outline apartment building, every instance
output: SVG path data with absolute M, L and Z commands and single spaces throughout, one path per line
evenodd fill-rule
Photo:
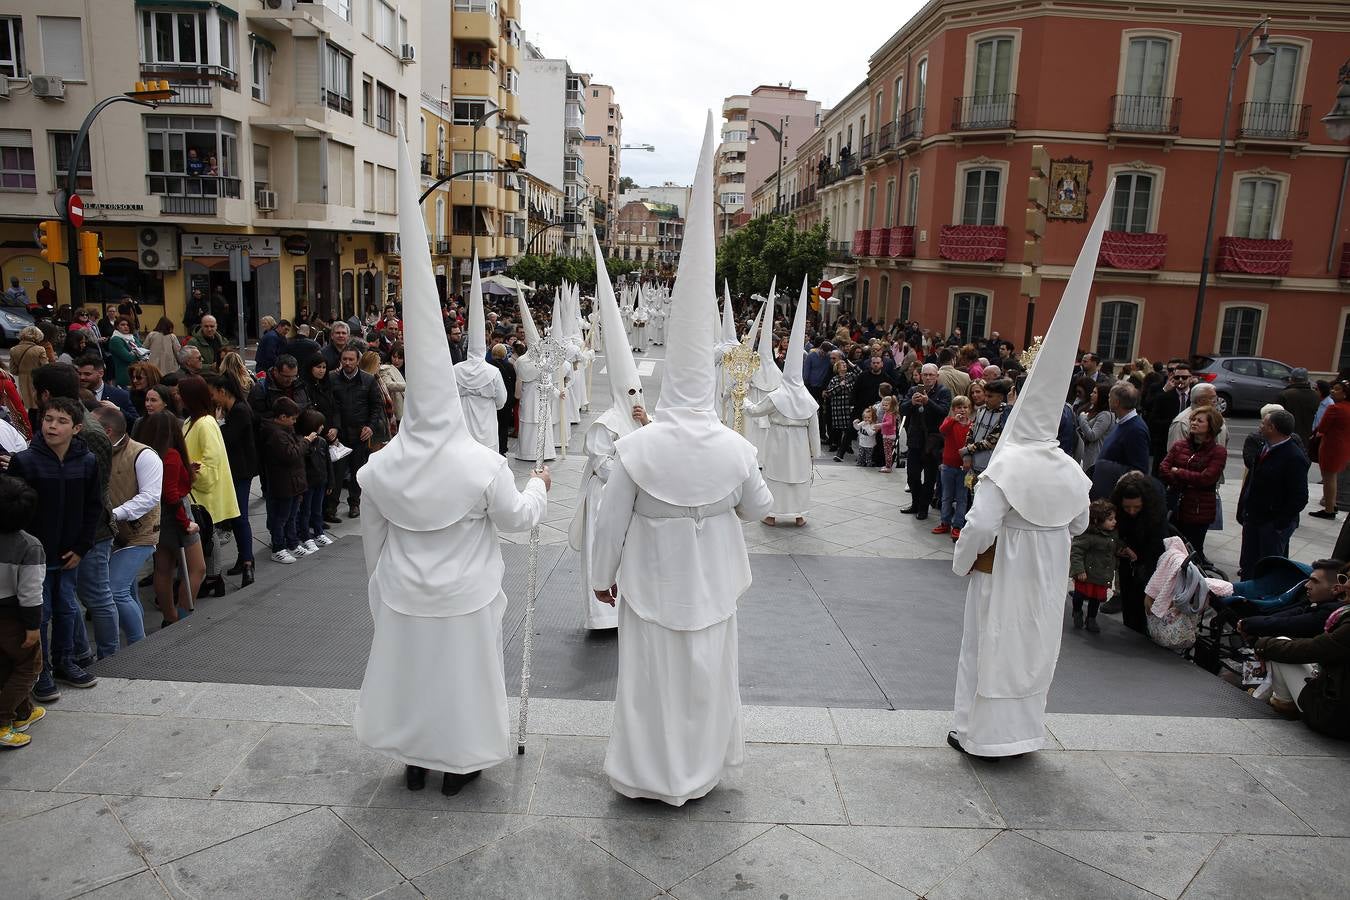
M 724 99 L 721 141 L 717 149 L 716 200 L 719 210 L 719 235 L 725 236 L 725 227 L 736 228 L 750 219 L 749 199 L 756 188 L 779 171 L 820 124 L 821 109 L 820 102 L 808 99 L 806 91 L 785 86 L 760 85 L 749 94 L 732 95 Z
M 561 189 L 529 173 L 523 173 L 526 189 L 528 230 L 524 253 L 551 256 L 561 252 L 564 236 L 564 195 Z
M 622 110 L 616 101 L 613 87 L 595 82 L 587 76 L 588 81 L 585 117 L 585 135 L 582 151 L 592 204 L 596 235 L 607 253 L 613 249 L 612 232 L 618 211 L 618 187 L 622 138 Z
M 524 38 L 520 0 L 427 0 L 423 4 L 424 33 L 428 36 L 421 66 L 421 134 L 423 182 L 428 186 L 455 173 L 468 172 L 441 186 L 424 204 L 439 281 L 445 266 L 451 291 L 466 291 L 475 249 L 482 275 L 502 271 L 522 254 L 527 230 L 523 177 L 510 171 L 528 165 L 527 135 L 521 126 L 521 70 Z
M 530 136 L 531 174 L 562 190 L 565 204 L 562 251 L 569 255 L 579 255 L 590 252 L 590 234 L 594 221 L 594 205 L 591 201 L 590 186 L 583 149 L 585 139 L 589 76 L 573 71 L 566 59 L 546 57 L 537 47 L 527 41 L 524 46 L 521 64 L 521 112 Z
M 618 194 L 618 205 L 620 210 L 630 202 L 640 200 L 674 207 L 679 215 L 684 216 L 688 209 L 691 189 L 691 185 L 680 185 L 673 182 L 665 182 L 660 185 L 648 186 L 634 186 Z
M 614 254 L 619 259 L 641 263 L 643 277 L 673 277 L 677 268 L 684 234 L 685 221 L 674 206 L 644 201 L 630 201 L 620 210 L 616 222 L 614 236 Z
M 871 112 L 856 149 L 863 169 L 863 209 L 849 246 L 859 271 L 851 311 L 862 317 L 917 319 L 931 329 L 980 337 L 996 330 L 1020 342 L 1047 328 L 1092 218 L 1115 178 L 1113 215 L 1098 262 L 1093 303 L 1081 344 L 1112 360 L 1167 357 L 1187 352 L 1205 252 L 1213 261 L 1199 327 L 1199 353 L 1269 357 L 1327 372 L 1350 364 L 1350 231 L 1345 210 L 1350 148 L 1331 139 L 1319 118 L 1335 105 L 1339 67 L 1347 60 L 1350 7 L 1328 2 L 1229 0 L 1135 3 L 1029 1 L 1013 7 L 981 0 L 935 0 L 872 53 L 868 78 Z M 1025 260 L 1025 184 L 1034 144 L 1046 145 L 1051 157 L 1051 206 L 1044 239 L 1041 295 L 1033 307 L 1019 289 Z M 1238 58 L 1223 177 L 1218 184 L 1214 243 L 1204 244 L 1235 33 L 1245 35 L 1268 12 L 1275 15 L 1264 34 L 1253 35 L 1263 66 L 1244 51 Z M 821 165 L 814 199 L 799 206 L 798 215 L 832 215 L 820 198 L 842 173 L 820 155 L 799 161 L 799 172 Z
M 245 317 L 251 334 L 260 315 L 292 316 L 301 308 L 330 319 L 378 305 L 398 288 L 395 200 L 396 133 L 419 103 L 416 37 L 421 34 L 420 3 L 415 0 L 182 0 L 19 0 L 0 11 L 6 56 L 0 63 L 0 251 L 0 270 L 34 289 L 45 278 L 68 303 L 68 270 L 42 261 L 32 237 L 37 221 L 53 217 L 80 123 L 99 100 L 131 90 L 136 81 L 168 79 L 177 94 L 154 109 L 116 103 L 99 115 L 74 166 L 88 229 L 102 235 L 103 275 L 80 282 L 90 304 L 129 293 L 140 298 L 151 322 L 161 312 L 178 321 L 191 290 L 221 290 L 233 301 L 227 258 L 231 247 L 248 251 L 253 278 L 245 284 Z

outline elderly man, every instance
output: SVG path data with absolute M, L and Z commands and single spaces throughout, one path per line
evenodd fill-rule
M 201 358 L 201 367 L 211 372 L 215 372 L 226 350 L 226 341 L 219 332 L 217 320 L 214 315 L 207 315 L 202 318 L 200 326 L 188 341 L 187 347 L 194 347 L 199 351 Z
M 329 374 L 334 373 L 341 367 L 340 359 L 342 352 L 351 342 L 351 328 L 346 322 L 338 321 L 331 326 L 328 343 L 323 346 L 321 352 L 328 365 Z
M 911 505 L 900 512 L 914 515 L 917 520 L 926 520 L 933 500 L 942 454 L 942 438 L 940 427 L 950 407 L 952 395 L 948 389 L 940 383 L 938 366 L 929 362 L 922 367 L 919 384 L 910 389 L 900 409 L 900 416 L 905 419 L 907 475 L 911 496 Z
M 1167 444 L 1169 448 L 1178 441 L 1189 437 L 1190 420 L 1195 410 L 1204 407 L 1214 407 L 1217 403 L 1217 394 L 1215 388 L 1210 384 L 1202 382 L 1197 384 L 1190 390 L 1188 406 L 1180 411 L 1173 419 L 1168 429 Z M 1225 422 L 1217 437 L 1218 445 L 1226 447 L 1228 442 L 1228 428 Z
M 1239 577 L 1250 578 L 1256 563 L 1267 556 L 1288 556 L 1290 537 L 1299 525 L 1299 515 L 1308 502 L 1308 458 L 1297 442 L 1291 439 L 1296 427 L 1294 417 L 1284 409 L 1268 413 L 1261 420 L 1260 433 L 1265 442 L 1242 487 L 1236 517 L 1242 528 Z
M 180 367 L 177 373 L 180 378 L 195 376 L 201 376 L 208 373 L 204 371 L 203 358 L 200 349 L 195 346 L 189 345 L 184 347 L 180 355 Z
M 1113 432 L 1107 437 L 1097 464 L 1100 468 L 1103 462 L 1113 462 L 1124 468 L 1117 475 L 1132 470 L 1149 472 L 1149 430 L 1137 412 L 1139 397 L 1137 389 L 1127 382 L 1116 383 L 1110 390 L 1108 404 L 1117 424 Z

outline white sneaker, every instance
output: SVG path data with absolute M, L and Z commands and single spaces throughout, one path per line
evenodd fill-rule
M 327 546 L 336 542 L 333 539 L 325 533 L 321 533 L 318 537 L 314 539 L 315 543 L 320 546 Z
M 302 545 L 309 554 L 317 553 L 319 549 L 317 543 L 312 539 L 302 542 Z
M 283 564 L 291 564 L 297 561 L 296 557 L 291 554 L 288 550 L 282 549 L 272 554 L 271 559 L 275 562 Z
M 300 543 L 289 549 L 290 554 L 298 560 L 303 558 L 309 555 L 309 551 L 305 547 L 303 543 Z

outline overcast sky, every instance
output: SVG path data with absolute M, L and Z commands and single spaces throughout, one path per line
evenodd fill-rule
M 637 0 L 523 0 L 521 18 L 527 38 L 549 57 L 566 57 L 574 70 L 591 73 L 596 80 L 613 86 L 623 114 L 624 144 L 653 143 L 657 152 L 624 151 L 621 173 L 643 185 L 692 182 L 705 115 L 711 108 L 716 128 L 720 128 L 722 99 L 730 94 L 747 93 L 760 84 L 792 83 L 829 108 L 865 79 L 868 57 L 923 5 L 923 0 L 838 0 L 834 4 L 801 5 L 772 0 Z

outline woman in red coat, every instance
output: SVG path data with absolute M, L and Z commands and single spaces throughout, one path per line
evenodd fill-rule
M 1221 415 L 1214 407 L 1199 407 L 1191 415 L 1189 436 L 1174 443 L 1160 465 L 1160 479 L 1180 496 L 1174 520 L 1178 530 L 1196 552 L 1203 558 L 1203 548 L 1207 532 L 1217 513 L 1217 486 L 1222 476 L 1228 451 L 1216 441 L 1224 422 Z
M 1323 414 L 1315 434 L 1318 445 L 1317 459 L 1323 480 L 1322 509 L 1309 514 L 1314 517 L 1334 520 L 1336 516 L 1337 486 L 1338 476 L 1350 461 L 1350 389 L 1344 381 L 1332 384 L 1330 396 L 1333 401 Z

